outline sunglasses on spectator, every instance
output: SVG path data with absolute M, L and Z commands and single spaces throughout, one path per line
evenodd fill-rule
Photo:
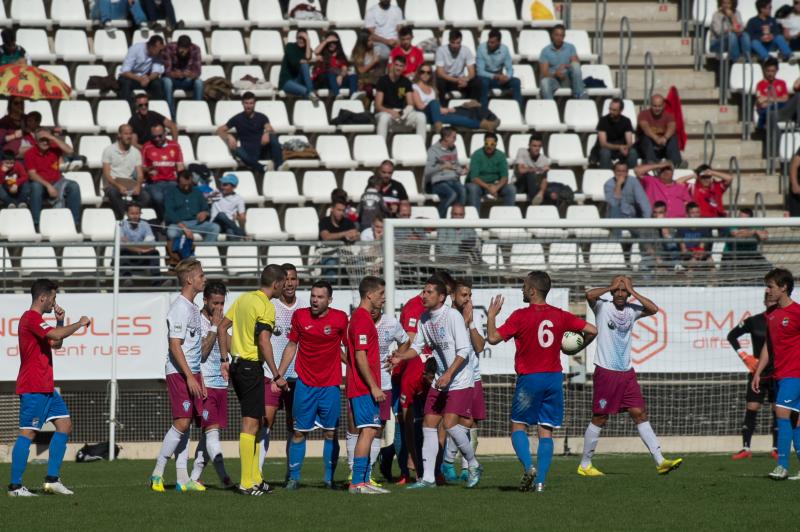
M 420 70 L 420 75 L 428 74 L 428 75 L 432 74 L 432 72 L 431 70 L 423 69 L 425 70 Z
M 142 108 L 146 108 L 150 105 L 149 104 L 148 102 L 145 102 L 137 104 L 137 107 Z

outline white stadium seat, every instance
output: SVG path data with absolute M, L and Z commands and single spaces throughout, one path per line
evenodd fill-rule
M 54 46 L 54 50 L 58 59 L 66 62 L 76 62 L 89 63 L 94 62 L 96 58 L 94 54 L 90 52 L 87 37 L 85 30 L 71 29 L 60 29 L 55 32 Z
M 541 51 L 550 44 L 550 40 L 549 33 L 544 30 L 531 30 L 527 29 L 521 31 L 519 34 L 518 49 L 521 56 L 526 58 L 532 62 L 538 61 Z
M 269 171 L 264 174 L 262 189 L 264 198 L 268 201 L 275 204 L 288 204 L 301 205 L 305 202 L 305 197 L 299 194 L 296 178 L 294 173 L 289 171 Z
M 574 220 L 592 222 L 600 220 L 599 211 L 595 205 L 571 205 L 567 207 L 566 220 Z M 607 237 L 609 233 L 607 229 L 591 228 L 576 228 L 569 231 L 579 238 L 600 238 Z
M 497 131 L 504 131 L 521 132 L 526 131 L 530 128 L 523 119 L 519 104 L 514 100 L 493 99 L 489 101 L 489 110 L 493 112 L 501 121 Z
M 547 172 L 547 178 L 548 182 L 559 183 L 568 186 L 575 193 L 578 189 L 575 173 L 569 169 L 552 169 Z
M 207 102 L 202 100 L 198 101 L 192 100 L 183 100 L 178 103 L 176 115 L 176 123 L 184 130 L 190 133 L 213 133 L 216 129 L 212 123 L 210 113 Z
M 196 161 L 195 152 L 193 147 L 192 142 L 190 137 L 186 135 L 179 135 L 178 139 L 177 141 L 180 147 L 183 156 L 184 164 L 188 165 L 190 163 Z
M 345 109 L 354 113 L 361 113 L 365 111 L 363 103 L 359 100 L 335 100 L 331 112 L 331 119 L 335 119 L 339 114 L 340 110 Z M 373 133 L 375 130 L 375 125 L 371 124 L 352 124 L 350 125 L 341 125 L 337 126 L 340 131 L 351 133 Z
M 573 100 L 566 101 L 564 113 L 564 122 L 568 129 L 577 132 L 592 132 L 596 131 L 599 118 L 598 116 L 596 103 L 592 100 Z
M 240 0 L 210 0 L 209 7 L 209 20 L 216 26 L 226 28 L 248 28 L 250 25 L 250 21 L 245 19 Z
M 528 64 L 519 64 L 513 65 L 514 71 L 514 77 L 520 78 L 521 92 L 522 96 L 527 97 L 538 97 L 540 93 L 532 65 Z
M 494 27 L 511 28 L 520 28 L 525 24 L 519 17 L 514 0 L 494 0 L 491 2 L 484 2 L 482 11 L 483 19 Z
M 392 178 L 401 183 L 405 189 L 409 200 L 411 203 L 422 204 L 425 200 L 425 196 L 419 193 L 416 178 L 413 172 L 409 170 L 395 170 L 393 174 Z
M 50 274 L 57 274 L 61 271 L 58 265 L 54 248 L 50 246 L 33 247 L 27 246 L 22 249 L 21 258 L 19 263 L 22 276 L 33 276 L 45 271 Z
M 619 243 L 602 242 L 595 242 L 590 245 L 589 264 L 593 270 L 606 269 L 610 269 L 621 270 L 625 269 L 625 262 L 622 248 Z
M 120 125 L 128 122 L 131 116 L 131 111 L 130 106 L 127 101 L 121 100 L 99 100 L 97 110 L 97 124 L 103 131 L 111 133 L 116 133 Z
M 96 193 L 93 179 L 91 173 L 87 172 L 64 172 L 64 177 L 77 183 L 80 187 L 81 199 L 81 204 L 85 206 L 88 205 L 98 207 L 102 202 L 103 198 Z
M 52 19 L 61 27 L 76 27 L 89 29 L 92 25 L 93 21 L 86 16 L 86 11 L 83 0 L 52 0 L 50 12 Z
M 347 192 L 349 198 L 354 201 L 360 201 L 362 195 L 367 185 L 369 178 L 373 175 L 373 171 L 357 170 L 352 170 L 344 172 L 342 188 Z
M 323 167 L 335 169 L 351 169 L 355 168 L 359 165 L 351 156 L 349 143 L 346 137 L 342 135 L 322 135 L 317 138 L 316 149 L 319 155 Z
M 23 27 L 17 31 L 17 43 L 26 50 L 30 59 L 34 62 L 51 62 L 56 59 L 56 55 L 51 51 L 46 31 L 43 29 L 35 29 Z
M 533 20 L 531 6 L 535 0 L 522 0 L 521 11 L 521 17 L 524 23 L 533 27 L 543 27 L 545 28 L 554 26 L 563 22 L 556 18 L 559 14 L 557 12 L 553 13 L 554 19 L 545 19 Z
M 267 253 L 267 260 L 268 264 L 280 264 L 289 263 L 295 266 L 297 269 L 302 271 L 304 269 L 303 258 L 299 246 L 269 246 Z
M 406 0 L 405 5 L 405 20 L 414 26 L 416 34 L 416 28 L 442 28 L 446 24 L 441 19 L 437 5 L 435 0 Z
M 386 140 L 381 136 L 376 134 L 374 135 L 355 135 L 353 143 L 353 156 L 361 165 L 369 167 L 375 167 L 383 161 L 389 159 L 389 155 L 386 144 Z
M 40 69 L 45 70 L 57 76 L 61 80 L 74 89 L 76 88 L 72 83 L 70 73 L 68 68 L 66 65 L 48 64 L 41 64 L 37 65 Z
M 550 159 L 562 166 L 586 166 L 589 160 L 584 156 L 580 138 L 577 134 L 566 134 L 558 133 L 550 135 L 548 142 L 547 154 Z
M 78 149 L 78 153 L 87 158 L 87 166 L 91 169 L 98 169 L 102 167 L 102 153 L 105 148 L 112 143 L 111 138 L 104 135 L 87 135 L 80 138 Z
M 232 275 L 250 275 L 261 270 L 257 246 L 245 245 L 247 246 L 233 246 L 227 247 L 226 266 L 228 273 Z
M 311 157 L 305 158 L 295 158 L 284 161 L 283 166 L 285 168 L 315 168 L 319 166 L 320 162 L 318 156 L 315 158 Z M 304 135 L 279 135 L 279 142 L 282 146 L 293 140 L 299 140 L 310 144 L 309 138 Z
M 102 95 L 99 89 L 87 89 L 87 84 L 90 77 L 95 76 L 105 77 L 109 74 L 105 65 L 77 65 L 75 72 L 75 81 L 73 88 L 78 94 L 88 98 L 96 98 Z M 113 97 L 116 95 L 112 90 L 102 94 L 106 97 Z
M 565 42 L 571 43 L 576 49 L 579 60 L 584 61 L 593 61 L 597 59 L 597 55 L 592 52 L 590 39 L 587 30 L 567 29 L 565 36 Z
M 326 8 L 326 13 L 328 21 L 337 27 L 351 28 L 363 26 L 363 18 L 360 9 L 358 0 L 338 0 L 335 2 L 328 2 Z
M 113 210 L 106 208 L 85 208 L 82 213 L 81 225 L 82 231 L 85 237 L 92 241 L 110 241 L 114 239 L 114 235 L 116 222 Z
M 585 65 L 585 64 L 581 66 L 581 74 L 583 79 L 590 77 L 604 81 L 606 86 L 605 88 L 586 88 L 586 91 L 589 96 L 608 96 L 619 97 L 621 94 L 621 90 L 616 88 L 612 74 L 608 65 L 598 64 Z
M 42 237 L 36 232 L 32 216 L 30 210 L 26 209 L 2 209 L 0 212 L 0 234 L 10 242 L 25 241 L 40 241 Z
M 236 176 L 239 182 L 235 192 L 242 197 L 246 204 L 252 204 L 263 205 L 263 198 L 258 192 L 256 181 L 252 171 L 246 170 L 242 171 L 229 172 Z
M 235 86 L 236 82 L 241 80 L 248 75 L 260 80 L 265 80 L 264 71 L 260 65 L 255 64 L 251 65 L 233 65 L 231 72 L 231 81 Z M 235 89 L 236 94 L 242 94 L 247 91 L 251 92 L 258 98 L 270 98 L 275 96 L 276 90 L 271 86 L 262 85 L 250 87 L 246 89 Z M 237 101 L 236 103 L 241 103 Z
M 88 274 L 97 274 L 98 268 L 97 256 L 93 247 L 89 246 L 65 246 L 62 251 L 62 269 L 65 275 Z
M 457 0 L 444 0 L 443 17 L 448 24 L 454 27 L 461 28 L 479 28 L 483 25 L 483 21 L 478 17 L 475 2 L 471 1 Z M 441 42 L 447 42 L 445 39 Z
M 25 112 L 28 113 L 35 111 L 40 112 L 42 119 L 40 124 L 44 127 L 52 127 L 55 125 L 53 112 L 52 109 L 52 104 L 47 100 L 40 100 L 36 101 L 30 100 L 25 100 Z
M 106 63 L 120 63 L 124 60 L 129 48 L 127 37 L 124 32 L 108 32 L 104 30 L 98 30 L 94 32 L 93 45 L 93 50 L 97 57 Z
M 213 77 L 225 77 L 225 73 L 224 68 L 220 65 L 215 65 L 203 64 L 201 68 L 200 80 L 206 81 Z
M 281 240 L 287 240 L 288 234 L 281 230 L 280 224 L 277 211 L 273 208 L 249 208 L 246 213 L 246 224 L 245 229 L 247 234 L 257 240 L 264 240 L 268 241 Z
M 278 62 L 282 61 L 284 53 L 284 44 L 280 32 L 275 30 L 255 30 L 251 32 L 249 49 L 252 56 L 259 61 L 264 62 Z
M 554 100 L 537 100 L 533 99 L 527 101 L 525 113 L 526 121 L 533 130 L 540 132 L 555 132 L 566 131 L 567 126 L 561 122 L 557 105 Z
M 317 210 L 313 207 L 292 207 L 285 210 L 284 217 L 284 224 L 286 231 L 292 239 L 299 241 L 307 240 L 310 241 L 315 241 L 319 240 L 319 223 Z
M 519 208 L 515 206 L 509 206 L 495 205 L 490 208 L 489 215 L 489 220 L 518 221 L 523 219 L 522 214 Z M 526 230 L 522 228 L 491 228 L 489 231 L 491 237 L 503 239 L 514 238 L 523 238 L 527 236 Z
M 65 208 L 52 208 L 50 209 L 45 209 L 41 212 L 40 225 L 40 232 L 44 238 L 52 242 L 79 241 L 83 239 L 83 235 L 77 232 L 71 211 Z
M 196 245 L 194 251 L 195 257 L 200 260 L 203 270 L 206 274 L 217 275 L 221 274 L 223 270 L 219 249 L 216 245 Z
M 293 113 L 293 123 L 296 128 L 307 133 L 332 133 L 336 131 L 336 127 L 329 124 L 325 106 L 313 103 L 307 100 L 300 100 L 295 103 Z
M 288 27 L 289 23 L 283 17 L 280 5 L 278 0 L 260 0 L 258 1 L 248 2 L 248 19 L 251 23 L 256 25 L 260 28 L 281 28 Z
M 175 11 L 176 19 L 184 22 L 185 27 L 190 28 L 197 28 L 206 29 L 211 26 L 211 22 L 206 19 L 201 0 L 172 0 L 173 7 Z
M 94 120 L 90 103 L 86 100 L 67 100 L 60 103 L 58 113 L 58 125 L 66 130 L 70 133 L 87 134 L 91 134 L 100 132 L 101 128 L 94 124 Z
M 564 243 L 559 242 L 550 244 L 548 262 L 551 269 L 556 270 L 568 270 L 577 268 L 584 265 L 583 257 L 578 246 L 574 243 Z
M 239 30 L 214 30 L 211 35 L 210 53 L 219 61 L 226 62 L 244 62 L 248 63 L 252 60 L 252 56 L 246 52 L 243 38 Z
M 231 155 L 225 142 L 219 136 L 213 135 L 207 135 L 203 136 L 199 136 L 197 140 L 197 147 L 196 152 L 197 156 L 197 160 L 205 164 L 210 168 L 223 168 L 236 169 L 237 163 Z
M 559 221 L 560 219 L 557 207 L 553 205 L 532 205 L 527 207 L 525 218 L 526 220 L 547 221 Z M 567 231 L 562 229 L 554 228 L 534 228 L 527 230 L 537 238 L 562 238 L 567 236 Z
M 15 23 L 22 27 L 51 27 L 51 20 L 47 17 L 43 0 L 11 0 L 10 13 L 10 18 L 14 19 Z M 27 45 L 22 45 L 27 49 Z
M 411 167 L 420 166 L 425 166 L 427 158 L 427 151 L 422 137 L 416 134 L 395 134 L 392 140 L 392 158 L 398 165 Z
M 277 100 L 272 101 L 268 100 L 259 100 L 256 104 L 256 111 L 263 113 L 269 118 L 270 124 L 275 131 L 280 134 L 285 133 L 293 133 L 296 129 L 291 124 L 289 120 L 285 104 L 283 101 Z
M 510 265 L 512 269 L 527 270 L 540 269 L 546 265 L 546 261 L 544 251 L 541 244 L 535 243 L 527 243 L 523 244 L 513 244 L 511 248 Z
M 216 103 L 214 117 L 214 125 L 218 127 L 226 124 L 228 120 L 237 114 L 243 111 L 241 101 L 221 100 Z
M 606 182 L 613 177 L 613 171 L 606 169 L 586 169 L 583 174 L 582 179 L 582 191 L 584 195 L 596 202 L 601 201 L 605 201 L 604 187 Z
M 303 196 L 315 204 L 326 204 L 330 203 L 330 194 L 337 186 L 335 176 L 333 172 L 326 170 L 312 170 L 304 172 L 302 190 Z
M 483 243 L 481 247 L 481 256 L 482 262 L 488 266 L 490 270 L 496 270 L 504 265 L 505 258 L 502 252 L 502 247 L 495 244 Z
M 754 95 L 757 84 L 763 79 L 763 71 L 760 65 L 756 64 L 746 64 L 737 62 L 731 65 L 730 76 L 730 91 L 736 93 L 743 92 L 749 92 Z

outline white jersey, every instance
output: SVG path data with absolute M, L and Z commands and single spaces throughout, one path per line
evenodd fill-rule
M 598 334 L 596 340 L 595 364 L 606 369 L 616 371 L 627 371 L 632 367 L 631 360 L 632 333 L 634 324 L 642 315 L 644 309 L 641 305 L 626 303 L 622 310 L 617 309 L 613 302 L 598 298 L 593 308 Z
M 453 390 L 472 388 L 474 384 L 471 356 L 475 356 L 463 317 L 459 311 L 447 306 L 443 306 L 435 311 L 425 311 L 420 318 L 418 333 L 415 337 L 412 347 L 417 353 L 421 353 L 425 346 L 430 347 L 437 365 L 434 386 L 443 373 L 453 362 L 457 354 L 466 360 L 454 375 L 448 389 Z
M 197 306 L 180 294 L 172 304 L 169 309 L 167 317 L 169 339 L 177 338 L 183 340 L 182 350 L 190 370 L 194 375 L 201 372 L 201 327 L 200 310 Z M 166 367 L 166 374 L 180 373 L 168 347 Z
M 472 365 L 473 379 L 474 383 L 475 382 L 481 381 L 480 360 L 480 353 L 476 352 L 473 347 Z M 470 344 L 472 347 L 471 338 L 471 332 L 468 326 L 467 328 L 467 333 L 470 338 Z
M 273 351 L 273 355 L 276 367 L 279 367 L 282 360 L 283 352 L 289 341 L 288 337 L 291 327 L 291 322 L 293 314 L 297 309 L 304 308 L 309 306 L 308 302 L 297 297 L 293 306 L 286 306 L 278 297 L 271 300 L 275 307 L 275 327 L 271 336 L 271 342 Z M 296 379 L 295 365 L 296 357 L 292 361 L 287 370 L 283 378 L 290 379 Z M 273 375 L 265 362 L 264 367 L 265 377 L 272 379 Z
M 218 342 L 215 341 L 206 361 L 201 363 L 201 371 L 206 388 L 228 389 L 228 381 L 222 376 L 221 367 L 221 356 Z M 201 322 L 201 338 L 205 339 L 208 335 L 211 324 L 210 320 L 201 312 L 200 314 Z
M 386 363 L 390 357 L 393 344 L 398 345 L 405 343 L 409 338 L 407 334 L 403 329 L 400 323 L 394 316 L 383 314 L 380 319 L 376 324 L 380 352 L 381 374 L 381 390 L 389 390 L 392 388 L 391 377 L 391 370 L 385 368 Z

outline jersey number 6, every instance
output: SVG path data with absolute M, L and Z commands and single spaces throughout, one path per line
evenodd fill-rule
M 542 348 L 546 348 L 550 347 L 553 343 L 554 339 L 554 333 L 550 330 L 553 326 L 552 322 L 548 320 L 543 320 L 540 324 L 538 331 L 538 339 L 539 343 Z

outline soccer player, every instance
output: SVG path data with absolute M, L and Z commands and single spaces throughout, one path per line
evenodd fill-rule
M 766 314 L 763 312 L 746 318 L 728 333 L 727 339 L 732 348 L 736 351 L 748 370 L 745 417 L 742 428 L 743 449 L 732 456 L 733 461 L 749 458 L 753 455 L 750 449 L 752 437 L 756 427 L 758 412 L 763 402 L 767 398 L 772 414 L 772 452 L 773 458 L 777 459 L 777 418 L 775 412 L 776 389 L 772 379 L 773 369 L 772 358 L 767 364 L 762 373 L 762 384 L 760 393 L 756 394 L 751 387 L 755 369 L 766 341 Z M 745 334 L 750 334 L 752 349 L 752 355 L 743 349 L 738 339 Z M 771 306 L 768 294 L 764 294 L 764 303 L 767 308 Z
M 472 390 L 474 382 L 470 355 L 474 355 L 463 317 L 458 311 L 445 305 L 448 291 L 444 282 L 438 277 L 431 277 L 426 284 L 422 296 L 426 310 L 420 320 L 418 333 L 409 349 L 396 352 L 391 361 L 395 364 L 402 360 L 417 358 L 425 346 L 430 347 L 437 364 L 436 379 L 428 392 L 425 404 L 423 424 L 423 479 L 408 487 L 412 489 L 436 487 L 436 461 L 439 448 L 438 426 L 443 422 L 445 430 L 454 440 L 458 449 L 469 462 L 469 477 L 465 487 L 472 488 L 479 484 L 482 469 L 476 458 L 469 437 L 469 427 L 471 423 Z
M 789 456 L 793 440 L 796 450 L 800 449 L 800 419 L 792 428 L 791 413 L 800 411 L 800 304 L 791 300 L 794 282 L 792 273 L 786 269 L 776 268 L 767 273 L 764 279 L 768 298 L 776 303 L 766 311 L 767 325 L 767 344 L 771 345 L 774 358 L 774 378 L 777 384 L 776 413 L 778 428 L 778 464 L 768 476 L 773 479 L 783 480 L 788 478 Z M 752 391 L 760 394 L 762 378 L 771 358 L 766 344 L 762 350 L 752 381 Z M 799 474 L 791 479 L 800 479 Z
M 631 361 L 632 332 L 636 320 L 656 314 L 659 309 L 652 301 L 635 291 L 631 279 L 625 276 L 616 276 L 607 288 L 597 288 L 586 291 L 585 297 L 595 316 L 597 331 L 597 342 L 593 380 L 593 417 L 585 432 L 582 459 L 577 471 L 579 475 L 592 477 L 604 475 L 591 462 L 599 439 L 601 430 L 608 420 L 609 415 L 627 411 L 636 425 L 640 436 L 656 462 L 658 474 L 665 475 L 682 465 L 682 458 L 671 460 L 663 458 L 660 445 L 649 421 L 644 400 Z M 641 304 L 628 303 L 628 299 L 632 296 Z M 611 293 L 612 300 L 600 299 L 607 293 Z
M 230 368 L 230 378 L 241 407 L 242 423 L 239 442 L 241 477 L 236 493 L 252 496 L 261 496 L 271 491 L 269 484 L 263 481 L 258 462 L 260 445 L 256 440 L 265 416 L 264 399 L 265 392 L 263 363 L 266 363 L 273 375 L 273 381 L 280 389 L 286 389 L 288 385 L 284 377 L 276 369 L 270 338 L 275 328 L 275 308 L 270 299 L 282 292 L 286 274 L 280 266 L 271 263 L 262 272 L 260 278 L 260 289 L 240 295 L 228 311 L 220 326 L 220 347 L 222 358 L 227 359 L 229 348 L 233 358 Z M 228 331 L 232 326 L 233 332 L 229 344 Z
M 287 466 L 286 476 L 288 481 L 288 454 L 289 444 L 292 432 L 292 408 L 296 377 L 295 366 L 293 362 L 288 367 L 284 375 L 288 385 L 285 390 L 280 389 L 273 381 L 272 374 L 266 364 L 264 365 L 265 379 L 265 406 L 266 416 L 261 438 L 262 442 L 259 459 L 259 469 L 263 470 L 263 466 L 270 443 L 270 434 L 278 410 L 283 407 L 286 413 L 286 424 L 288 437 L 286 444 Z M 296 293 L 299 282 L 296 268 L 293 264 L 285 263 L 280 266 L 286 274 L 286 279 L 282 290 L 278 298 L 272 299 L 276 309 L 275 327 L 271 339 L 273 354 L 276 365 L 280 366 L 284 349 L 289 341 L 288 337 L 291 327 L 292 316 L 297 309 L 308 307 L 308 301 L 298 298 Z
M 8 489 L 8 496 L 25 497 L 37 496 L 22 485 L 22 479 L 26 466 L 32 441 L 45 423 L 53 420 L 56 430 L 50 441 L 47 473 L 43 487 L 45 493 L 64 495 L 73 495 L 72 491 L 65 487 L 60 479 L 60 470 L 72 426 L 68 410 L 61 396 L 54 386 L 52 350 L 61 348 L 63 340 L 89 324 L 90 319 L 83 315 L 76 323 L 64 326 L 65 310 L 56 304 L 58 286 L 49 279 L 37 279 L 31 286 L 32 305 L 20 318 L 18 328 L 20 367 L 16 383 L 16 394 L 20 396 L 19 423 L 20 432 L 12 450 L 11 459 L 11 479 Z M 54 312 L 57 327 L 50 326 L 42 315 Z
M 170 457 L 175 453 L 177 478 L 176 491 L 205 491 L 205 486 L 191 479 L 188 473 L 189 431 L 193 420 L 200 421 L 203 410 L 203 401 L 206 394 L 201 373 L 201 341 L 202 329 L 200 311 L 194 303 L 194 299 L 205 287 L 206 279 L 200 261 L 191 257 L 181 261 L 175 269 L 181 291 L 171 305 L 167 314 L 168 334 L 168 350 L 165 368 L 167 387 L 173 421 L 172 425 L 165 435 L 150 480 L 151 490 L 164 493 L 163 476 L 165 467 Z
M 221 358 L 217 333 L 223 317 L 223 311 L 227 290 L 221 281 L 210 281 L 205 287 L 203 293 L 203 307 L 200 312 L 202 341 L 201 348 L 202 357 L 201 372 L 206 392 L 203 402 L 201 426 L 203 432 L 195 454 L 195 459 L 190 479 L 199 483 L 205 467 L 209 461 L 213 464 L 224 490 L 235 488 L 225 469 L 220 440 L 220 430 L 227 427 L 228 409 L 228 402 L 227 398 L 229 362 Z
M 553 453 L 552 431 L 562 424 L 564 407 L 562 383 L 562 369 L 559 352 L 563 333 L 567 331 L 582 332 L 588 343 L 596 333 L 596 328 L 570 313 L 547 304 L 546 297 L 551 287 L 551 280 L 547 273 L 534 270 L 526 276 L 523 287 L 523 300 L 530 306 L 515 310 L 501 327 L 496 327 L 496 318 L 502 308 L 503 298 L 499 296 L 493 298 L 487 311 L 487 341 L 492 345 L 514 338 L 516 344 L 515 367 L 517 378 L 511 412 L 511 440 L 516 454 L 523 466 L 524 472 L 520 487 L 520 491 L 530 491 L 535 481 L 535 491 L 543 492 Z M 526 427 L 538 424 L 539 444 L 537 454 L 538 471 L 533 467 Z
M 347 393 L 355 425 L 359 432 L 354 452 L 352 479 L 349 488 L 350 494 L 384 494 L 390 491 L 374 485 L 370 481 L 370 462 L 371 448 L 381 428 L 381 408 L 379 404 L 388 401 L 381 387 L 381 357 L 377 331 L 373 318 L 374 312 L 379 312 L 385 301 L 385 284 L 382 279 L 372 276 L 365 276 L 359 284 L 360 306 L 351 314 L 346 337 L 348 354 L 347 359 Z
M 326 487 L 333 488 L 333 480 L 339 452 L 339 445 L 335 433 L 339 418 L 340 406 L 341 363 L 346 361 L 343 355 L 342 346 L 348 322 L 347 313 L 330 307 L 333 289 L 329 282 L 320 279 L 312 285 L 310 296 L 310 307 L 297 310 L 293 315 L 287 344 L 283 353 L 279 374 L 283 375 L 296 356 L 295 368 L 297 373 L 293 410 L 293 435 L 289 447 L 289 480 L 285 487 L 290 490 L 297 490 L 300 486 L 300 476 L 306 450 L 306 434 L 319 426 L 324 432 L 323 454 L 324 468 L 324 482 Z

